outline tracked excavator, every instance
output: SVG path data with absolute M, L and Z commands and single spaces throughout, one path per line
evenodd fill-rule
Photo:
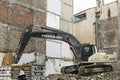
M 19 63 L 18 62 L 20 59 L 27 44 L 31 37 L 40 38 L 51 39 L 56 40 L 60 40 L 65 42 L 69 44 L 70 48 L 72 51 L 74 55 L 74 65 L 67 66 L 63 66 L 61 69 L 61 73 L 66 74 L 75 74 L 79 73 L 79 74 L 83 75 L 99 72 L 105 72 L 112 71 L 113 69 L 111 65 L 111 63 L 112 63 L 117 61 L 117 57 L 116 53 L 114 53 L 111 49 L 107 48 L 105 48 L 101 50 L 98 53 L 96 46 L 91 44 L 81 43 L 72 35 L 66 32 L 56 29 L 55 29 L 48 27 L 41 27 L 41 29 L 45 29 L 45 31 L 44 32 L 38 31 L 39 32 L 35 32 L 31 29 L 33 29 L 33 25 L 31 25 L 27 27 L 20 40 L 15 57 L 15 63 Z

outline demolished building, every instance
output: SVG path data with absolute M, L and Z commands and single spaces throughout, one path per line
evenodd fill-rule
M 2 60 L 5 54 L 6 54 L 9 52 L 16 54 L 15 53 L 20 40 L 20 38 L 26 27 L 33 23 L 34 26 L 34 31 L 39 31 L 41 26 L 44 27 L 48 26 L 49 27 L 55 28 L 63 30 L 72 34 L 72 28 L 73 22 L 72 24 L 73 5 L 73 0 L 30 0 L 1 0 L 0 3 L 0 39 L 0 49 L 1 55 L 0 59 Z M 60 73 L 60 70 L 61 66 L 66 65 L 73 64 L 73 56 L 71 52 L 69 51 L 69 47 L 67 43 L 63 44 L 63 42 L 55 41 L 54 40 L 38 39 L 32 38 L 25 49 L 24 54 L 21 59 L 19 63 L 19 65 L 24 64 L 31 62 L 32 62 L 36 63 L 34 64 L 45 65 L 45 71 L 44 75 L 46 76 L 50 74 L 55 74 Z M 68 52 L 70 52 L 69 56 L 66 57 L 66 56 Z M 26 56 L 28 56 L 30 55 L 29 60 L 29 62 Z M 4 69 L 4 67 L 2 67 L 2 61 L 1 63 L 1 69 Z M 6 76 L 2 76 L 4 77 L 0 77 L 2 79 Z M 31 56 L 30 54 L 28 53 L 31 53 Z M 36 58 L 36 62 L 35 60 Z

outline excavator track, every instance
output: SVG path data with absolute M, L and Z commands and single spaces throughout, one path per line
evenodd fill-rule
M 61 73 L 64 74 L 77 74 L 78 72 L 79 65 L 74 65 L 70 66 L 66 66 L 61 68 Z
M 77 65 L 62 67 L 61 69 L 61 73 L 64 74 L 74 74 L 87 75 L 91 75 L 97 73 L 105 72 L 109 72 L 113 70 L 112 66 L 110 65 L 102 65 L 88 64 L 90 65 L 86 64 L 88 65 Z
M 91 75 L 97 73 L 105 72 L 109 72 L 113 70 L 112 66 L 110 65 L 83 65 L 79 67 L 78 71 L 80 75 Z

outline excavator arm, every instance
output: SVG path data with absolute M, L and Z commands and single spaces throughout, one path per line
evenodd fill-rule
M 32 27 L 34 25 L 29 25 L 31 26 L 27 27 L 25 31 L 22 35 L 19 42 L 16 52 L 14 62 L 17 63 L 18 63 L 18 62 L 20 59 L 25 48 L 28 43 L 28 41 L 29 41 L 31 37 Z
M 40 27 L 42 28 L 40 29 L 45 29 L 49 32 L 32 32 L 33 25 L 31 25 L 27 27 L 21 38 L 16 52 L 15 59 L 15 63 L 19 63 L 18 62 L 20 59 L 25 48 L 28 43 L 28 41 L 29 41 L 31 37 L 42 38 L 49 39 L 60 40 L 66 42 L 70 45 L 70 48 L 73 52 L 76 58 L 76 59 L 80 59 L 81 55 L 80 57 L 79 52 L 80 50 L 79 49 L 81 44 L 79 42 L 75 37 L 68 33 L 64 32 L 63 31 L 51 28 Z

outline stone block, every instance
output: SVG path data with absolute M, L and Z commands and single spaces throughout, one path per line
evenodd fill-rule
M 34 11 L 33 10 L 19 5 L 15 4 L 13 4 L 12 7 L 12 24 L 18 26 L 26 27 L 31 24 L 33 24 L 34 18 Z
M 45 26 L 46 24 L 46 13 L 40 12 L 41 11 L 36 11 L 35 14 L 35 25 Z
M 40 53 L 45 54 L 46 48 L 46 40 L 44 39 L 38 39 L 38 37 L 35 41 L 35 51 L 39 52 Z
M 8 3 L 2 0 L 0 0 L 0 21 L 3 22 L 8 22 L 8 6 L 7 8 L 8 5 L 6 4 Z
M 21 34 L 22 32 L 16 30 L 12 30 L 11 28 L 10 33 L 10 38 L 9 36 L 10 40 L 10 45 L 9 49 L 12 51 L 16 51 L 17 48 L 20 40 Z
M 36 0 L 35 3 L 35 5 L 33 5 L 40 9 L 45 10 L 46 10 L 46 7 L 47 3 L 46 5 L 47 1 L 45 0 Z

